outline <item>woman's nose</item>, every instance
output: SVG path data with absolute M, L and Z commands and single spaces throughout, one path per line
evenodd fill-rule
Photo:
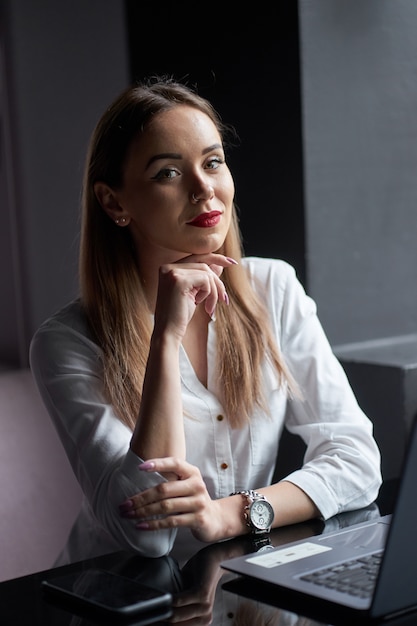
M 195 204 L 199 203 L 201 201 L 207 200 L 211 199 L 214 195 L 214 188 L 210 185 L 206 185 L 200 189 L 198 193 L 193 192 L 191 195 L 191 201 Z

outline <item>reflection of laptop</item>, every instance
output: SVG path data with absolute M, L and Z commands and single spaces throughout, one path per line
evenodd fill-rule
M 252 579 L 272 584 L 276 590 L 286 591 L 293 597 L 299 596 L 299 600 L 320 599 L 320 606 L 344 607 L 366 617 L 381 618 L 417 607 L 417 420 L 412 427 L 393 515 L 378 517 L 374 520 L 356 524 L 333 533 L 325 534 L 289 543 L 263 552 L 248 554 L 221 562 L 223 568 Z M 362 567 L 365 561 L 380 561 L 376 574 L 376 582 L 369 585 L 361 567 L 357 565 L 358 558 L 362 560 Z M 352 580 L 359 573 L 360 580 L 353 594 L 346 592 Z M 344 584 L 329 580 L 338 573 Z M 335 573 L 329 573 L 332 566 Z

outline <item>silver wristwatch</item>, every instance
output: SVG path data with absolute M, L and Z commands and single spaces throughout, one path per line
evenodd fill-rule
M 253 490 L 245 490 L 232 493 L 229 495 L 237 495 L 239 494 L 245 497 L 246 501 L 246 505 L 244 507 L 244 517 L 247 525 L 253 534 L 270 533 L 271 528 L 274 517 L 274 511 L 272 506 L 264 495 Z

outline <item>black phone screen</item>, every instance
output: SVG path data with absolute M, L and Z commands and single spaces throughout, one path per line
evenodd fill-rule
M 73 601 L 79 605 L 96 608 L 102 611 L 123 615 L 136 615 L 149 611 L 170 606 L 172 601 L 172 595 L 168 592 L 145 585 L 134 580 L 111 572 L 99 569 L 90 569 L 80 572 L 67 574 L 42 581 L 42 586 L 45 592 L 49 592 L 55 597 Z

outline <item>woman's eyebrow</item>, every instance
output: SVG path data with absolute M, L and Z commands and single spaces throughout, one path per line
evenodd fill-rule
M 223 147 L 221 144 L 217 143 L 214 144 L 204 149 L 202 152 L 203 155 L 214 150 L 221 149 L 223 149 Z
M 158 160 L 167 159 L 171 159 L 180 160 L 182 157 L 182 155 L 178 153 L 160 153 L 162 154 L 157 154 L 151 157 L 147 162 L 146 169 L 153 163 Z M 223 149 L 222 144 L 216 143 L 206 148 L 202 152 L 202 156 L 214 150 L 219 149 Z
M 148 161 L 146 167 L 146 169 L 153 163 L 158 160 L 167 159 L 174 159 L 178 160 L 182 158 L 181 154 L 177 153 L 163 153 L 152 156 Z

